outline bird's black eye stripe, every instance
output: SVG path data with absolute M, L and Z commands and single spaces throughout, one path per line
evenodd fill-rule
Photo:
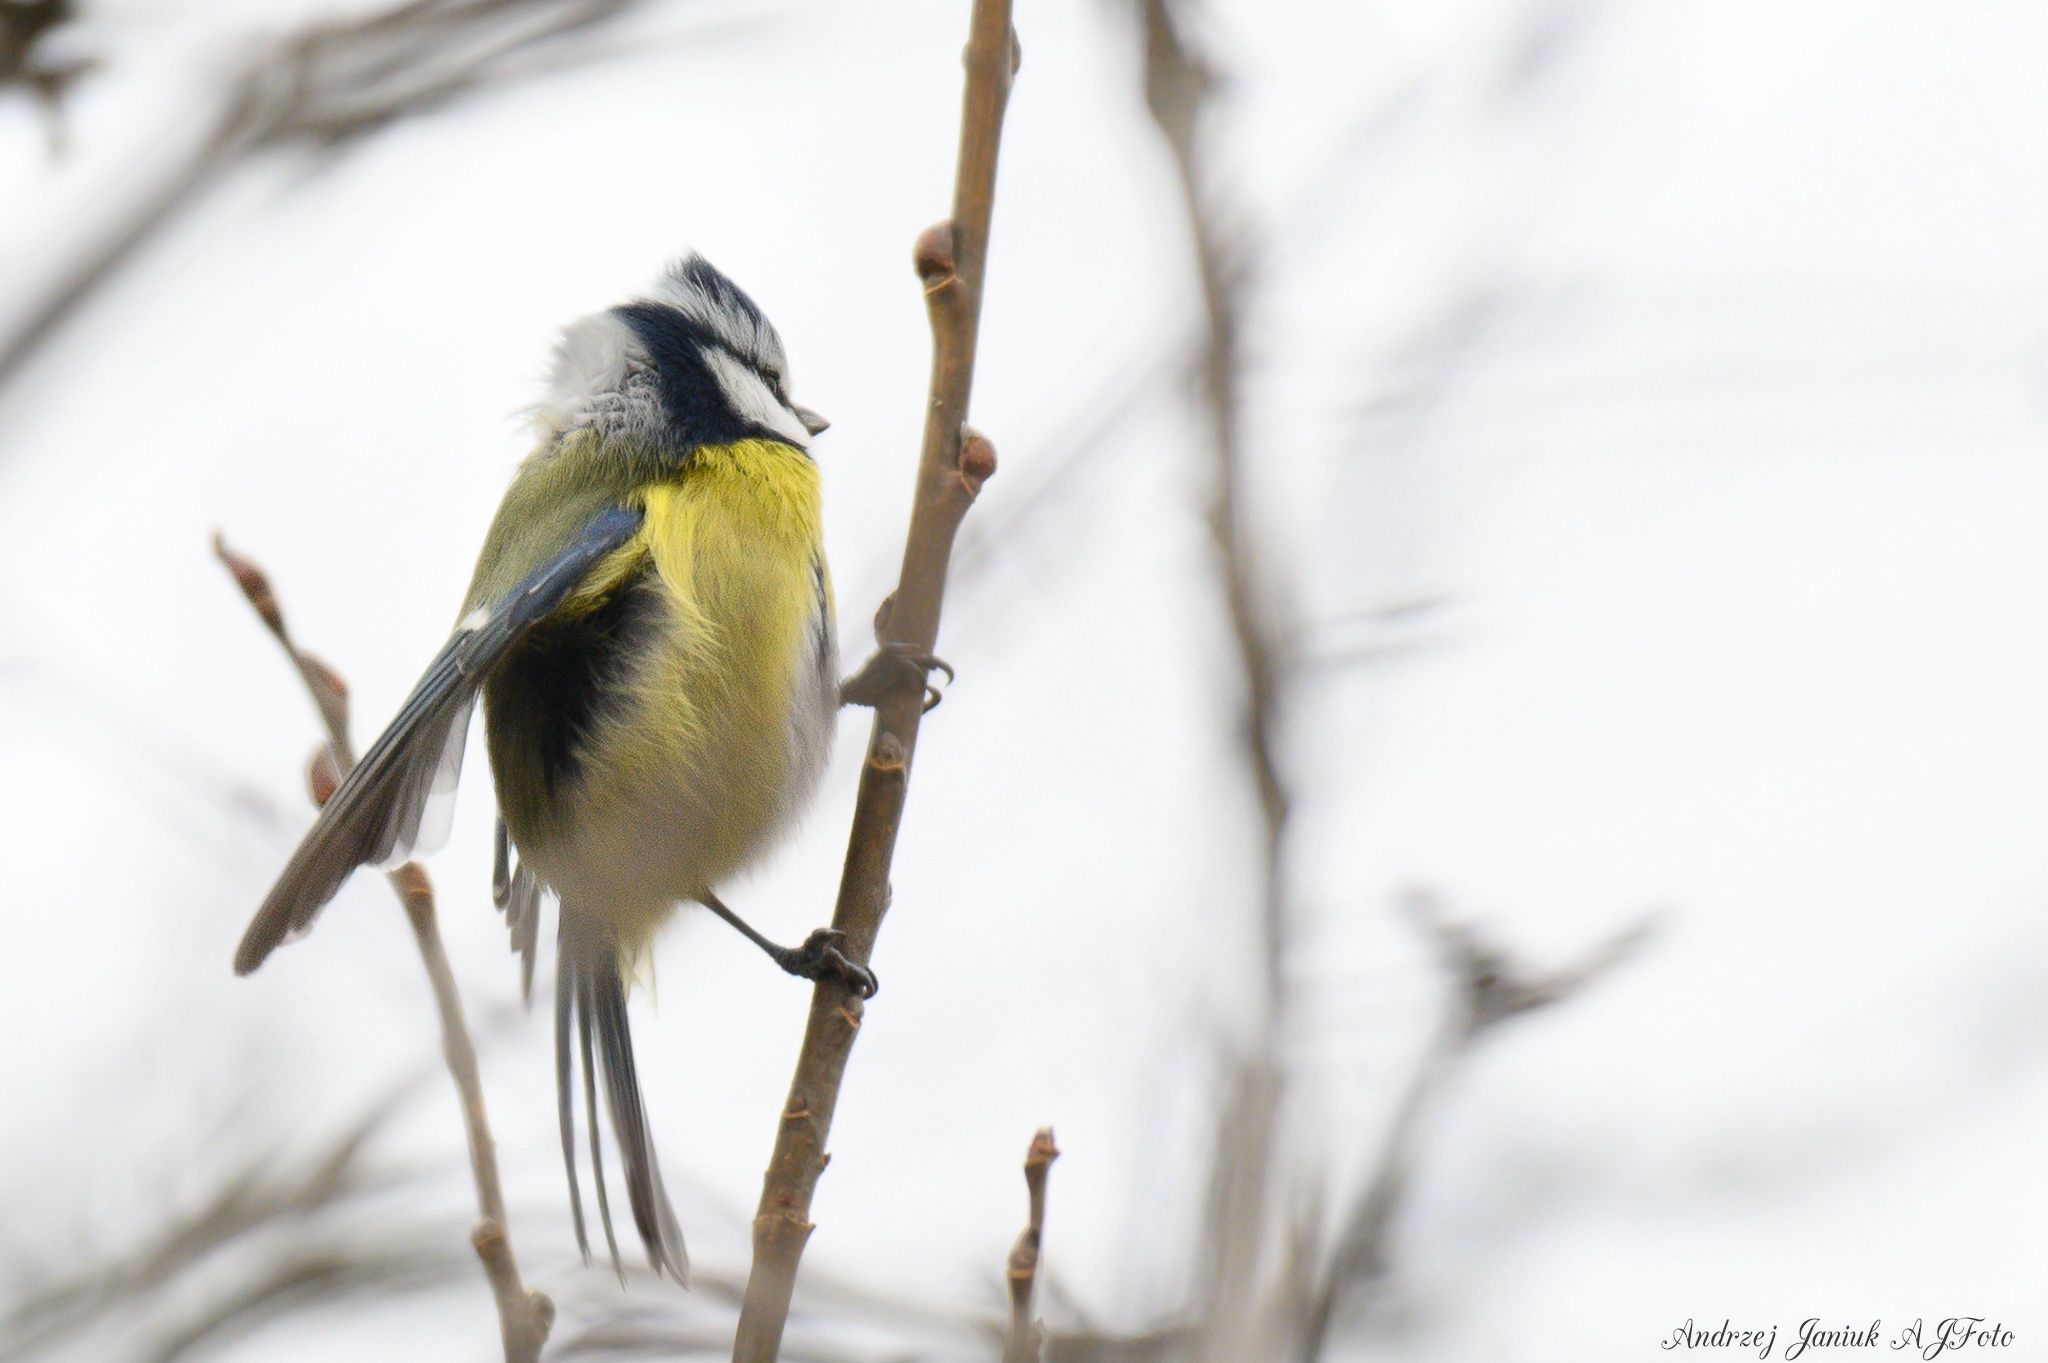
M 708 363 L 712 354 L 721 354 L 761 380 L 777 401 L 787 408 L 786 380 L 762 358 L 744 354 L 724 337 L 679 309 L 646 300 L 613 308 L 612 312 L 631 328 L 647 352 L 654 371 L 670 438 L 685 450 L 704 444 L 718 444 L 749 437 L 784 442 L 785 435 L 742 414 L 733 408 L 733 400 L 724 394 Z
M 786 376 L 768 360 L 741 351 L 723 335 L 679 310 L 660 303 L 642 302 L 613 308 L 612 312 L 636 327 L 636 332 L 651 350 L 668 349 L 680 344 L 694 344 L 699 350 L 719 352 L 729 357 L 742 368 L 756 375 L 779 396 L 786 396 Z
M 785 397 L 786 380 L 781 372 L 765 360 L 751 358 L 725 345 L 720 347 L 743 367 L 758 375 L 778 397 Z
M 786 380 L 780 372 L 766 361 L 742 352 L 724 338 L 708 331 L 699 331 L 703 344 L 730 358 L 741 368 L 761 379 L 774 395 L 786 403 Z

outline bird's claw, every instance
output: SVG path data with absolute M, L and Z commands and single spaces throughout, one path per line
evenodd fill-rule
M 933 653 L 922 653 L 908 659 L 924 668 L 924 707 L 928 713 L 938 708 L 938 703 L 946 697 L 946 693 L 932 685 L 932 673 L 939 670 L 946 674 L 946 686 L 952 686 L 952 664 Z
M 954 669 L 944 660 L 932 653 L 912 651 L 904 645 L 884 644 L 866 660 L 858 672 L 844 681 L 840 689 L 841 703 L 873 707 L 879 704 L 896 685 L 906 683 L 914 677 L 923 689 L 923 711 L 928 712 L 937 706 L 943 698 L 942 690 L 930 682 L 929 674 L 934 671 L 942 672 L 949 684 L 955 679 Z
M 954 668 L 934 654 L 922 653 L 914 655 L 904 655 L 906 660 L 920 667 L 924 674 L 922 680 L 924 696 L 921 711 L 928 713 L 943 700 L 943 691 L 932 683 L 928 674 L 933 671 L 939 671 L 944 673 L 947 684 L 951 684 L 955 679 Z
M 873 998 L 879 989 L 878 980 L 872 971 L 854 962 L 839 949 L 847 936 L 842 930 L 822 928 L 813 932 L 800 947 L 782 950 L 776 957 L 778 964 L 788 973 L 816 983 L 831 978 L 845 983 L 863 999 Z

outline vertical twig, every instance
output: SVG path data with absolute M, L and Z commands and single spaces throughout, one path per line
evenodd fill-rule
M 1200 1346 L 1204 1357 L 1217 1363 L 1267 1355 L 1267 1325 L 1259 1308 L 1282 1101 L 1289 907 L 1287 840 L 1291 801 L 1276 748 L 1284 697 L 1277 632 L 1270 623 L 1280 604 L 1278 592 L 1261 580 L 1247 526 L 1245 455 L 1240 418 L 1240 325 L 1246 268 L 1245 248 L 1227 241 L 1200 134 L 1218 81 L 1209 66 L 1186 42 L 1168 0 L 1143 0 L 1145 94 L 1149 110 L 1171 153 L 1200 283 L 1205 326 L 1201 350 L 1202 387 L 1209 418 L 1213 489 L 1209 515 L 1222 595 L 1244 685 L 1239 741 L 1248 783 L 1256 793 L 1260 820 L 1257 940 L 1262 991 L 1252 1044 L 1232 1058 L 1207 1200 Z
M 1171 152 L 1198 273 L 1206 325 L 1201 352 L 1202 385 L 1209 416 L 1213 485 L 1210 520 L 1228 618 L 1244 679 L 1241 742 L 1244 760 L 1258 797 L 1263 829 L 1261 966 L 1268 1010 L 1277 1011 L 1283 998 L 1286 894 L 1281 849 L 1289 813 L 1289 795 L 1275 750 L 1282 690 L 1276 634 L 1268 620 L 1277 603 L 1269 584 L 1262 583 L 1247 534 L 1246 474 L 1240 415 L 1240 326 L 1247 259 L 1241 243 L 1233 247 L 1221 222 L 1199 133 L 1218 79 L 1202 58 L 1186 45 L 1167 0 L 1144 0 L 1147 105 Z
M 1002 1363 L 1039 1363 L 1043 1356 L 1043 1333 L 1035 1319 L 1034 1300 L 1041 1254 L 1049 1168 L 1059 1154 L 1050 1126 L 1037 1131 L 1028 1148 L 1023 1167 L 1030 1205 L 1026 1227 L 1019 1235 L 1009 1256 L 1007 1274 L 1011 1305 L 1011 1318 Z
M 433 891 L 423 867 L 409 861 L 387 875 L 405 910 L 431 985 L 442 1032 L 444 1058 L 460 1099 L 481 1219 L 471 1238 L 497 1301 L 506 1363 L 537 1363 L 555 1317 L 551 1299 L 523 1285 L 507 1234 L 507 1218 L 475 1048 L 464 1019 L 456 983 L 438 932 Z M 347 690 L 337 672 L 293 642 L 268 577 L 254 562 L 232 551 L 217 534 L 213 549 L 305 683 L 327 731 L 327 746 L 315 757 L 311 778 L 314 801 L 323 804 L 356 761 L 349 737 Z
M 934 338 L 931 379 L 916 486 L 899 583 L 876 616 L 877 653 L 847 687 L 849 696 L 874 705 L 874 718 L 832 924 L 846 935 L 841 950 L 866 965 L 890 898 L 889 873 L 902 817 L 951 552 L 961 520 L 995 467 L 994 447 L 964 425 L 971 393 L 1001 124 L 1019 55 L 1007 0 L 975 0 L 964 61 L 966 78 L 952 216 L 921 234 L 913 251 Z M 862 1002 L 844 982 L 818 983 L 753 1225 L 754 1258 L 734 1340 L 734 1363 L 772 1363 L 779 1350 L 802 1253 L 812 1228 L 809 1214 L 843 1074 L 861 1020 Z

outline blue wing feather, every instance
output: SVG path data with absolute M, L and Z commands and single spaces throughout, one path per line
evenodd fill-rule
M 449 747 L 466 724 L 486 674 L 527 632 L 558 608 L 597 563 L 629 541 L 642 524 L 642 510 L 612 506 L 600 512 L 554 556 L 497 601 L 471 613 L 432 662 L 398 714 L 329 800 L 248 927 L 234 959 L 237 973 L 252 972 L 286 937 L 304 931 L 357 867 L 400 860 L 416 844 L 436 786 L 452 781 Z

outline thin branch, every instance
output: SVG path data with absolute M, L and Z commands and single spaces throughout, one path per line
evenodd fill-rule
M 1317 1363 L 1325 1351 L 1331 1320 L 1340 1303 L 1362 1301 L 1383 1282 L 1391 1259 L 1393 1225 L 1409 1184 L 1423 1124 L 1481 1037 L 1506 1020 L 1572 998 L 1640 949 L 1652 932 L 1653 920 L 1646 918 L 1618 932 L 1566 968 L 1544 974 L 1531 972 L 1469 925 L 1452 921 L 1431 898 L 1417 893 L 1407 900 L 1408 913 L 1430 938 L 1454 989 L 1446 1014 L 1413 1076 L 1378 1151 L 1376 1165 L 1339 1231 L 1327 1266 L 1302 1315 L 1296 1357 L 1300 1363 Z
M 68 140 L 62 105 L 69 86 L 98 67 L 98 60 L 89 54 L 61 51 L 63 30 L 76 19 L 75 0 L 0 0 L 0 91 L 15 84 L 25 88 L 41 109 L 51 156 L 62 155 Z
M 391 1089 L 325 1145 L 279 1170 L 267 1151 L 239 1162 L 204 1204 L 153 1229 L 137 1249 L 91 1268 L 47 1282 L 0 1312 L 0 1359 L 8 1363 L 46 1355 L 60 1340 L 98 1324 L 120 1302 L 148 1302 L 165 1299 L 167 1286 L 229 1244 L 254 1238 L 281 1225 L 303 1223 L 340 1204 L 390 1193 L 411 1175 L 368 1167 L 363 1155 L 372 1139 L 388 1128 L 397 1109 L 416 1086 L 411 1079 Z
M 1206 325 L 1200 363 L 1213 481 L 1209 520 L 1223 601 L 1244 687 L 1238 743 L 1247 783 L 1256 793 L 1260 818 L 1259 891 L 1255 919 L 1262 991 L 1254 1042 L 1231 1060 L 1205 1215 L 1201 1348 L 1208 1359 L 1228 1360 L 1267 1355 L 1268 1322 L 1259 1309 L 1281 1114 L 1290 908 L 1287 848 L 1291 798 L 1277 750 L 1285 698 L 1282 637 L 1272 620 L 1285 615 L 1278 590 L 1261 576 L 1248 526 L 1246 454 L 1241 424 L 1242 328 L 1248 253 L 1223 224 L 1202 134 L 1219 77 L 1189 45 L 1177 21 L 1182 9 L 1163 0 L 1143 0 L 1144 74 L 1147 105 L 1172 158 L 1200 283 Z
M 1041 1254 L 1049 1168 L 1059 1154 L 1050 1126 L 1037 1130 L 1029 1145 L 1023 1166 L 1029 1201 L 1028 1219 L 1009 1256 L 1007 1278 L 1011 1304 L 1010 1324 L 1002 1363 L 1040 1363 L 1044 1350 L 1044 1333 L 1035 1316 L 1034 1300 Z
M 857 1360 L 925 1358 L 910 1341 L 946 1341 L 946 1357 L 1001 1337 L 1003 1323 L 981 1309 L 939 1305 L 920 1292 L 879 1290 L 870 1283 L 849 1281 L 814 1263 L 804 1274 L 792 1306 L 793 1322 L 781 1345 L 781 1363 L 853 1363 Z M 670 1358 L 702 1352 L 705 1338 L 715 1336 L 721 1353 L 729 1348 L 737 1312 L 747 1286 L 747 1266 L 728 1271 L 713 1265 L 693 1265 L 690 1293 L 659 1291 L 659 1278 L 649 1270 L 628 1268 L 630 1305 L 610 1295 L 599 1301 L 561 1300 L 561 1316 L 548 1346 L 551 1363 L 577 1358 Z
M 74 0 L 11 0 L 0 6 L 0 88 L 14 83 L 31 84 L 37 61 L 38 47 L 49 33 L 76 18 Z
M 0 389 L 13 379 L 37 348 L 169 222 L 248 157 L 299 139 L 331 150 L 407 116 L 432 108 L 513 71 L 511 59 L 613 19 L 638 0 L 409 0 L 382 11 L 337 21 L 327 19 L 253 48 L 203 130 L 163 167 L 141 169 L 130 178 L 140 187 L 102 230 L 80 233 L 82 245 L 0 335 Z
M 1284 991 L 1285 896 L 1280 852 L 1289 813 L 1289 796 L 1275 749 L 1283 688 L 1276 631 L 1268 624 L 1276 605 L 1270 584 L 1261 582 L 1248 534 L 1244 491 L 1247 481 L 1240 417 L 1241 317 L 1245 287 L 1244 252 L 1231 248 L 1209 185 L 1210 172 L 1199 134 L 1201 121 L 1216 88 L 1217 76 L 1184 42 L 1168 0 L 1146 0 L 1146 96 L 1152 115 L 1172 153 L 1197 265 L 1207 322 L 1200 366 L 1208 411 L 1214 476 L 1210 521 L 1228 618 L 1245 683 L 1241 739 L 1244 759 L 1257 793 L 1265 829 L 1262 958 L 1269 1007 L 1277 1008 Z
M 441 1026 L 444 1058 L 460 1099 L 481 1220 L 472 1232 L 472 1243 L 496 1298 L 507 1363 L 537 1363 L 555 1317 L 553 1304 L 543 1293 L 524 1287 L 506 1231 L 507 1217 L 474 1044 L 464 1018 L 456 983 L 438 931 L 432 887 L 422 866 L 409 861 L 386 876 L 405 909 L 431 986 Z M 253 561 L 232 551 L 217 534 L 213 549 L 305 683 L 327 729 L 329 770 L 316 755 L 311 782 L 316 803 L 322 802 L 355 763 L 349 735 L 346 685 L 332 668 L 300 648 L 292 638 L 268 577 Z
M 212 1354 L 228 1339 L 247 1336 L 271 1320 L 347 1294 L 388 1296 L 440 1285 L 461 1265 L 451 1256 L 424 1244 L 372 1253 L 346 1254 L 325 1248 L 302 1249 L 264 1266 L 254 1280 L 195 1319 L 175 1325 L 138 1357 L 146 1363 L 171 1363 L 198 1354 Z
M 920 234 L 914 252 L 933 334 L 932 371 L 917 481 L 898 586 L 876 615 L 877 652 L 854 681 L 876 708 L 832 925 L 846 934 L 841 949 L 862 966 L 869 962 L 890 897 L 889 874 L 904 808 L 953 543 L 963 517 L 996 467 L 994 446 L 965 425 L 971 393 L 1002 119 L 1020 56 L 1008 0 L 975 0 L 964 61 L 966 76 L 952 217 Z M 809 1213 L 847 1060 L 860 1024 L 863 1002 L 837 979 L 819 982 L 766 1175 L 753 1231 L 754 1259 L 734 1341 L 734 1363 L 774 1363 L 785 1327 L 800 1259 L 811 1230 Z

